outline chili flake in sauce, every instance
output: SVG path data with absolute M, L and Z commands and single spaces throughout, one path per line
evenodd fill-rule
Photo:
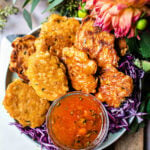
M 67 147 L 75 149 L 79 149 L 84 148 L 91 144 L 97 137 L 102 127 L 102 116 L 100 115 L 102 111 L 97 101 L 94 101 L 92 97 L 83 95 L 71 95 L 67 97 L 66 97 L 59 102 L 58 101 L 59 105 L 56 104 L 52 112 L 51 113 L 51 123 L 49 123 L 49 127 L 51 124 L 51 129 L 55 139 L 62 145 L 66 146 Z

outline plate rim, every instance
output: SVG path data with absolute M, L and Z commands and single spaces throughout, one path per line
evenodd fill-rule
M 105 141 L 103 142 L 101 146 L 95 148 L 95 150 L 101 150 L 105 148 L 106 148 L 111 145 L 115 142 L 122 137 L 127 130 L 124 128 L 121 129 L 115 133 L 119 133 L 119 135 L 108 143 L 105 144 Z M 32 30 L 26 34 L 24 35 L 34 35 L 41 29 L 41 25 L 37 27 Z M 9 67 L 9 62 L 7 62 L 7 71 L 5 77 L 5 81 L 4 79 L 5 84 L 4 87 L 6 91 L 7 85 L 7 77 L 9 72 L 9 68 L 8 65 Z M 37 144 L 40 145 L 41 145 L 40 143 L 36 142 L 29 136 L 25 134 L 24 135 L 24 136 L 31 140 L 37 145 Z M 139 87 L 141 90 L 142 86 L 142 79 L 140 79 L 139 82 Z M 134 118 L 134 116 L 129 119 L 129 124 L 131 124 L 133 122 Z M 82 20 L 79 18 L 74 18 L 76 19 L 80 21 Z M 141 101 L 141 94 L 140 92 L 139 98 Z M 108 135 L 109 137 L 109 134 L 113 134 L 114 133 L 109 133 Z

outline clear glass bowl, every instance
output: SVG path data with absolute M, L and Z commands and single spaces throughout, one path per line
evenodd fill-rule
M 48 113 L 47 112 L 46 122 L 46 126 L 48 130 L 48 134 L 50 138 L 56 146 L 60 148 L 60 149 L 71 150 L 75 150 L 77 149 L 73 149 L 65 146 L 60 143 L 55 136 L 52 131 L 52 119 L 51 115 L 53 111 L 59 102 L 65 98 L 66 97 L 73 95 L 77 95 L 81 96 L 82 95 L 87 96 L 91 98 L 98 103 L 100 108 L 102 112 L 101 114 L 102 124 L 101 128 L 97 137 L 92 143 L 85 148 L 81 149 L 82 150 L 90 150 L 100 146 L 102 144 L 106 137 L 108 132 L 109 125 L 109 121 L 107 112 L 105 108 L 101 102 L 94 96 L 90 94 L 86 94 L 79 91 L 80 92 L 77 91 L 68 93 L 65 95 L 55 100 L 50 107 Z

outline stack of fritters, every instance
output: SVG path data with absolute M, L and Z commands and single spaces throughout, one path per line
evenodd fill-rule
M 107 32 L 101 31 L 99 27 L 94 27 L 95 18 L 89 16 L 83 20 L 81 24 L 73 18 L 67 18 L 54 14 L 49 18 L 47 22 L 42 25 L 39 37 L 36 39 L 33 35 L 28 35 L 24 37 L 18 38 L 12 43 L 13 50 L 11 55 L 10 66 L 10 70 L 17 73 L 23 81 L 19 79 L 10 84 L 7 89 L 3 104 L 12 117 L 24 126 L 37 127 L 42 125 L 45 120 L 45 116 L 50 105 L 49 101 L 52 101 L 65 94 L 66 94 L 69 89 L 68 84 L 68 79 L 70 79 L 72 86 L 75 90 L 79 90 L 86 93 L 94 93 L 100 101 L 105 102 L 110 106 L 119 107 L 122 101 L 132 93 L 133 85 L 132 78 L 118 71 L 115 67 L 117 67 L 119 58 L 115 49 L 114 48 L 115 39 L 114 35 Z M 100 84 L 98 84 L 98 76 L 100 80 Z M 102 73 L 98 72 L 101 67 Z
M 19 80 L 14 82 L 7 87 L 6 96 L 3 103 L 5 107 L 12 117 L 18 121 L 24 126 L 28 126 L 35 127 L 40 126 L 45 120 L 45 116 L 49 106 L 49 103 L 48 101 L 52 101 L 65 94 L 68 90 L 68 82 L 66 74 L 66 69 L 64 65 L 60 60 L 63 48 L 67 46 L 68 47 L 74 44 L 76 32 L 80 24 L 79 22 L 73 18 L 62 17 L 58 15 L 54 14 L 55 15 L 51 15 L 47 22 L 42 25 L 40 34 L 37 40 L 34 36 L 30 35 L 18 38 L 12 43 L 13 50 L 11 55 L 10 66 L 10 70 L 14 72 L 18 73 L 19 77 L 28 83 L 23 83 Z M 41 109 L 41 116 L 38 116 L 38 112 L 39 114 Z M 11 90 L 11 88 L 16 89 L 18 90 Z M 48 104 L 47 106 L 44 103 Z M 27 105 L 31 105 L 30 107 Z M 31 114 L 31 116 L 28 115 Z
M 76 41 L 75 46 L 80 49 L 84 51 L 88 54 L 89 54 L 89 57 L 97 61 L 98 66 L 100 67 L 103 73 L 99 74 L 100 84 L 99 89 L 96 95 L 98 99 L 99 99 L 103 102 L 106 102 L 109 106 L 118 107 L 119 107 L 121 103 L 125 100 L 125 97 L 127 97 L 131 95 L 133 88 L 133 83 L 132 78 L 128 76 L 123 74 L 123 73 L 118 71 L 115 67 L 117 67 L 119 58 L 115 49 L 114 48 L 115 42 L 115 38 L 113 34 L 103 31 L 98 27 L 94 27 L 95 18 L 88 16 L 82 22 L 76 36 Z

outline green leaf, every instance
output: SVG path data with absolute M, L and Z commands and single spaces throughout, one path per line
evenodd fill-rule
M 141 40 L 139 41 L 140 45 L 140 53 L 143 57 L 144 58 L 150 58 L 150 33 L 148 32 L 144 32 L 141 36 Z
M 144 128 L 145 126 L 145 122 L 141 122 L 139 125 L 139 128 Z
M 41 0 L 32 0 L 31 12 L 32 14 L 34 10 L 40 1 Z
M 139 17 L 141 18 L 145 17 L 146 13 L 147 12 L 143 12 L 141 16 Z
M 150 120 L 150 114 L 149 114 L 145 116 L 144 119 Z
M 48 0 L 49 4 L 50 3 L 55 0 Z
M 135 59 L 134 62 L 134 64 L 138 67 L 142 69 L 146 72 L 149 72 L 150 70 L 150 62 L 145 60 L 143 60 Z
M 25 1 L 22 7 L 23 8 L 31 1 L 29 0 L 25 0 Z
M 135 37 L 137 37 L 138 33 L 138 31 L 135 27 Z
M 148 93 L 147 96 L 147 102 L 148 100 L 146 108 L 146 112 L 150 115 L 150 93 Z
M 48 8 L 43 11 L 44 14 L 45 12 L 50 10 L 56 6 L 64 1 L 65 0 L 56 0 L 52 1 L 49 5 Z
M 144 100 L 141 104 L 138 112 L 144 112 L 146 103 Z
M 135 59 L 134 62 L 135 65 L 141 69 L 143 68 L 142 65 L 142 61 L 138 59 Z
M 139 127 L 136 117 L 130 127 L 130 131 L 127 133 L 131 134 L 135 132 L 139 129 Z
M 127 44 L 130 52 L 135 54 L 136 53 L 137 54 L 139 49 L 139 45 L 137 44 L 139 44 L 137 38 L 135 37 L 131 38 L 128 39 L 127 37 L 126 40 Z
M 150 98 L 149 101 L 148 101 L 146 110 L 149 115 L 150 113 Z
M 150 93 L 147 93 L 146 97 L 148 98 L 146 99 L 150 99 Z
M 144 79 L 142 81 L 142 85 L 143 89 L 142 87 L 144 93 L 142 94 L 145 101 L 146 98 L 145 95 L 146 97 L 147 93 L 150 93 L 150 83 L 149 85 L 150 81 L 150 72 L 146 72 L 144 76 Z
M 27 23 L 30 28 L 31 30 L 32 28 L 32 21 L 30 13 L 25 9 L 24 8 L 23 15 Z

